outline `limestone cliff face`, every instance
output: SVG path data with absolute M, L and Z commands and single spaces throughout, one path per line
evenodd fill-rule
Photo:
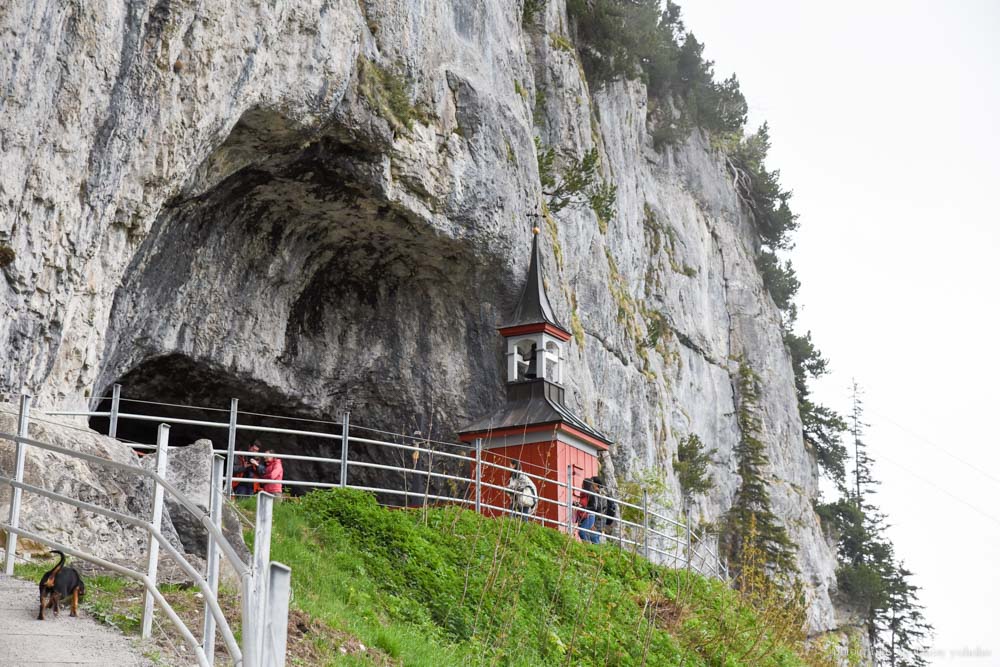
M 510 311 L 527 267 L 531 223 L 542 226 L 547 292 L 561 320 L 576 333 L 566 371 L 568 401 L 579 413 L 617 441 L 611 460 L 619 479 L 653 474 L 667 483 L 660 505 L 680 510 L 672 459 L 678 441 L 693 432 L 713 449 L 715 490 L 700 499 L 694 512 L 707 523 L 721 518 L 738 488 L 733 449 L 738 440 L 736 378 L 740 359 L 761 377 L 760 405 L 773 503 L 799 549 L 799 566 L 813 593 L 809 620 L 816 631 L 835 626 L 830 594 L 835 561 L 810 504 L 817 488 L 816 465 L 802 441 L 790 360 L 782 342 L 778 315 L 754 266 L 755 236 L 718 156 L 698 133 L 680 146 L 656 152 L 646 128 L 646 91 L 637 81 L 590 89 L 570 43 L 563 1 L 551 0 L 537 26 L 527 32 L 516 0 L 351 0 L 223 3 L 161 2 L 98 3 L 16 0 L 0 9 L 0 241 L 17 255 L 0 273 L 0 391 L 34 390 L 42 402 L 85 401 L 123 380 L 128 395 L 226 407 L 231 394 L 248 406 L 310 416 L 332 416 L 344 406 L 360 424 L 409 432 L 420 425 L 442 439 L 502 401 L 502 349 L 494 328 Z M 536 217 L 543 201 L 533 140 L 536 136 L 564 157 L 599 149 L 603 177 L 617 185 L 616 217 L 605 228 L 588 207 L 570 207 L 549 218 Z M 392 95 L 404 81 L 409 104 Z

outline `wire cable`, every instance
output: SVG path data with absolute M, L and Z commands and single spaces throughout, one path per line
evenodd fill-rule
M 118 399 L 122 402 L 126 402 L 180 408 L 185 409 L 202 410 L 229 413 L 230 409 L 205 406 L 187 405 L 154 401 L 135 399 L 121 397 Z
M 909 429 L 883 414 L 871 409 L 866 406 L 866 411 L 876 416 L 921 442 L 918 443 L 923 446 L 931 448 L 937 453 L 941 453 L 949 457 L 962 464 L 990 480 L 996 483 L 1000 484 L 1000 477 L 997 477 L 985 471 L 979 466 L 977 466 L 950 452 L 944 447 Z
M 888 462 L 941 493 L 942 493 L 994 522 L 1000 527 L 1000 518 L 997 517 L 959 497 L 900 463 L 881 454 L 879 458 Z

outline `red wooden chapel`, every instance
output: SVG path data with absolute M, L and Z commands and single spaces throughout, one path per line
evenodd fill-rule
M 598 454 L 608 449 L 611 441 L 572 413 L 564 404 L 563 372 L 566 347 L 573 337 L 556 319 L 544 289 L 538 245 L 538 228 L 535 228 L 528 275 L 512 320 L 498 329 L 506 344 L 507 372 L 506 403 L 498 411 L 465 427 L 459 434 L 464 443 L 482 439 L 482 493 L 483 514 L 498 515 L 509 505 L 507 494 L 502 490 L 490 488 L 487 484 L 505 488 L 512 473 L 496 466 L 510 467 L 513 460 L 520 461 L 523 472 L 545 479 L 532 478 L 537 487 L 540 500 L 535 516 L 564 526 L 567 520 L 565 488 L 568 472 L 572 465 L 573 486 L 580 488 L 584 478 L 599 474 Z

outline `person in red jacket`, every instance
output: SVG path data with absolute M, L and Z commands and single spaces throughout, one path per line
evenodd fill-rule
M 280 495 L 282 491 L 282 486 L 280 483 L 283 478 L 283 468 L 281 460 L 273 456 L 275 450 L 269 449 L 264 453 L 265 465 L 265 470 L 262 478 L 270 481 L 263 483 L 261 490 L 274 495 Z

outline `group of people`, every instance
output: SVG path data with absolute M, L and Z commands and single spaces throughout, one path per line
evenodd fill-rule
M 613 527 L 617 517 L 618 508 L 600 476 L 593 476 L 583 480 L 580 496 L 574 500 L 574 523 L 576 527 L 576 536 L 578 540 L 599 545 L 602 534 Z M 538 496 L 537 487 L 528 475 L 523 472 L 519 460 L 514 460 L 511 464 L 512 472 L 506 491 L 510 499 L 510 511 L 512 516 L 527 520 L 535 513 L 538 505 Z
M 261 446 L 259 441 L 254 441 L 247 450 L 251 453 L 246 456 L 239 456 L 234 467 L 234 478 L 245 478 L 242 480 L 236 479 L 232 482 L 235 496 L 251 496 L 261 491 L 280 496 L 282 490 L 283 468 L 281 459 L 274 457 L 274 449 L 269 449 L 261 454 Z M 248 479 L 265 481 L 243 481 Z

